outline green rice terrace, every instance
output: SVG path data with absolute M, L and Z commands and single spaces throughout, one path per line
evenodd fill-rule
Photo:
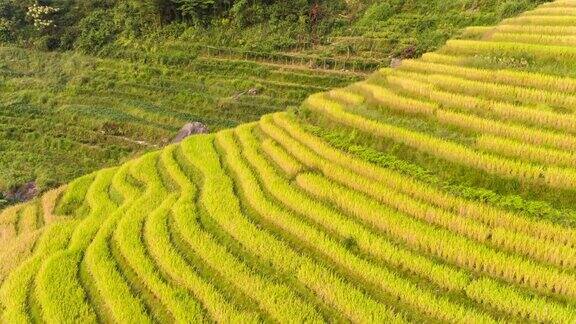
M 212 130 L 218 130 L 256 119 L 263 115 L 291 105 L 297 105 L 311 93 L 323 91 L 359 80 L 361 73 L 324 70 L 311 70 L 303 67 L 267 64 L 245 60 L 225 59 L 217 57 L 203 57 L 192 59 L 184 65 L 173 66 L 160 63 L 143 63 L 113 59 L 96 59 L 73 53 L 49 54 L 11 47 L 0 48 L 1 100 L 0 132 L 6 136 L 1 145 L 10 153 L 0 156 L 0 165 L 7 166 L 0 173 L 7 183 L 0 183 L 0 187 L 14 185 L 30 179 L 30 170 L 36 168 L 35 173 L 48 178 L 39 180 L 47 184 L 87 173 L 104 165 L 113 164 L 131 153 L 168 144 L 187 120 L 203 122 Z
M 0 49 L 3 76 L 2 95 L 2 132 L 16 132 L 11 144 L 40 152 L 38 158 L 87 160 L 74 166 L 84 171 L 106 159 L 110 166 L 84 175 L 33 200 L 0 211 L 0 323 L 116 323 L 262 323 L 338 322 L 349 323 L 575 323 L 576 313 L 576 0 L 560 0 L 543 4 L 493 26 L 471 26 L 437 50 L 364 76 L 361 68 L 310 67 L 310 63 L 267 62 L 247 56 L 243 59 L 202 54 L 192 63 L 164 62 L 123 52 L 124 59 L 86 57 L 76 53 L 42 53 L 10 47 Z M 189 137 L 179 143 L 170 144 L 173 133 L 187 120 L 204 121 L 214 132 Z M 15 120 L 48 135 L 44 137 L 13 131 Z M 112 162 L 144 150 L 142 154 L 117 165 Z M 258 89 L 240 96 L 230 89 Z M 46 153 L 62 151 L 62 157 Z
M 261 22 L 251 21 L 249 26 L 233 27 L 228 18 L 214 19 L 212 29 L 182 29 L 182 24 L 174 23 L 156 32 L 143 29 L 152 36 L 133 39 L 116 30 L 114 15 L 126 15 L 126 24 L 147 23 L 147 16 L 136 9 L 124 14 L 121 4 L 133 6 L 137 3 L 173 1 L 165 0 L 119 1 L 120 9 L 109 6 L 117 0 L 100 1 L 83 0 L 73 8 L 67 8 L 78 0 L 61 0 L 47 1 L 61 7 L 55 17 L 48 15 L 38 22 L 67 25 L 56 30 L 31 30 L 24 14 L 26 4 L 36 0 L 0 0 L 0 153 L 0 209 L 3 194 L 31 182 L 42 192 L 104 167 L 114 166 L 140 154 L 169 144 L 187 122 L 200 122 L 213 132 L 257 120 L 263 115 L 299 105 L 310 95 L 360 81 L 379 67 L 388 67 L 392 59 L 414 57 L 438 47 L 466 26 L 493 24 L 520 11 L 533 7 L 545 0 L 474 1 L 460 0 L 449 3 L 443 0 L 396 0 L 388 2 L 356 1 L 325 0 L 316 12 L 319 18 L 302 27 L 299 21 L 311 20 L 314 12 L 309 13 L 294 1 L 300 16 L 287 22 L 271 15 L 285 12 L 291 18 L 294 14 L 289 4 L 273 5 L 270 13 L 262 12 L 263 6 L 243 9 L 235 19 L 243 21 L 242 12 L 252 18 L 261 14 Z M 71 23 L 81 15 L 79 8 L 84 8 L 86 17 L 76 24 Z M 71 51 L 69 37 L 80 32 Z M 46 47 L 52 48 L 58 44 L 63 51 L 46 52 Z M 239 1 L 233 9 L 245 2 Z

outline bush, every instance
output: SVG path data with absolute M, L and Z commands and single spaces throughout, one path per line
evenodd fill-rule
M 85 53 L 96 53 L 103 49 L 108 44 L 115 40 L 117 33 L 117 29 L 112 16 L 107 11 L 101 10 L 97 10 L 81 20 L 78 26 L 79 33 L 75 43 L 75 48 Z
M 359 21 L 358 24 L 362 26 L 370 26 L 375 22 L 384 21 L 391 17 L 396 11 L 387 1 L 383 3 L 378 3 L 374 4 L 367 9 L 363 16 Z

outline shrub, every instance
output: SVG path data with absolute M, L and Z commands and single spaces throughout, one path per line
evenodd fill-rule
M 115 40 L 117 32 L 117 28 L 111 15 L 107 12 L 103 10 L 98 10 L 81 20 L 78 27 L 79 31 L 78 37 L 75 43 L 76 48 L 86 53 L 97 52 L 104 48 L 108 44 Z

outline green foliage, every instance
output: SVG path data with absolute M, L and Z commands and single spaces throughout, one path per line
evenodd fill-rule
M 383 2 L 376 2 L 368 6 L 359 19 L 354 23 L 352 29 L 354 34 L 361 33 L 368 37 L 378 37 L 388 40 L 388 47 L 385 51 L 390 51 L 394 56 L 404 58 L 416 57 L 426 52 L 434 50 L 455 34 L 462 27 L 473 25 L 488 25 L 529 9 L 538 4 L 545 2 L 547 0 L 498 1 L 490 0 L 480 1 L 460 0 L 456 1 L 430 0 L 394 0 Z M 345 35 L 351 31 L 343 31 Z
M 78 26 L 78 37 L 75 43 L 75 47 L 81 51 L 87 53 L 91 52 L 96 53 L 115 39 L 117 32 L 116 26 L 112 16 L 108 11 L 101 10 L 97 10 L 81 20 Z
M 214 6 L 217 0 L 172 0 L 178 7 L 178 8 L 184 16 L 188 16 L 197 18 L 208 9 Z

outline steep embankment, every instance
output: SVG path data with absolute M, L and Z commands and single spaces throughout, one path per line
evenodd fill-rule
M 576 71 L 574 37 L 576 26 L 576 0 L 551 3 L 494 27 L 468 29 L 468 40 L 452 40 L 439 51 L 375 74 L 368 80 L 343 89 L 312 95 L 298 112 L 267 115 L 258 122 L 213 134 L 198 136 L 116 167 L 89 174 L 35 202 L 9 209 L 0 215 L 3 241 L 0 251 L 2 320 L 9 323 L 42 320 L 50 322 L 80 321 L 189 322 L 328 321 L 379 322 L 431 321 L 458 322 L 532 321 L 564 323 L 576 321 L 576 228 L 572 227 L 576 178 L 575 145 Z

